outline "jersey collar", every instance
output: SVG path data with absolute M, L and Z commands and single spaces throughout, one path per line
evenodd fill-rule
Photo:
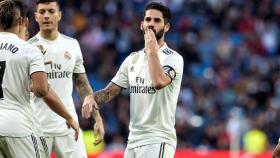
M 161 51 L 167 48 L 167 45 L 165 41 L 164 44 L 158 49 Z
M 61 37 L 61 35 L 59 32 L 57 38 L 54 40 L 49 40 L 42 37 L 38 31 L 37 37 L 38 35 L 38 38 L 45 42 L 50 43 L 54 43 L 58 41 Z
M 0 32 L 0 35 L 3 36 L 17 37 L 19 38 L 15 33 L 7 32 Z

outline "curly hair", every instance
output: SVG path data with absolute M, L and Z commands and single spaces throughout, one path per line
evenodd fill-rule
M 26 17 L 26 9 L 27 7 L 22 1 L 18 0 L 4 0 L 0 2 L 0 27 L 4 30 L 11 28 L 16 22 L 17 21 L 17 17 L 15 17 L 16 11 L 16 9 L 19 9 L 20 12 L 20 16 L 25 17 Z

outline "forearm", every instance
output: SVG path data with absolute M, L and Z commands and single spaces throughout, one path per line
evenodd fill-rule
M 92 115 L 94 116 L 95 120 L 97 120 L 99 116 L 101 118 L 98 111 L 95 111 L 99 108 L 98 107 L 97 105 L 101 105 L 108 102 L 113 98 L 120 93 L 122 88 L 114 84 L 110 83 L 109 84 L 106 88 L 96 92 L 95 93 L 91 95 L 86 97 L 85 100 L 86 101 L 90 99 L 94 100 L 94 108 L 93 106 L 88 104 L 89 103 L 84 103 L 83 106 L 82 113 L 83 117 L 88 118 Z
M 110 92 L 106 91 L 106 89 L 101 89 L 103 90 L 96 91 L 93 95 L 95 100 L 98 105 L 100 105 L 104 104 L 108 102 L 113 98 L 111 97 L 110 99 Z
M 90 85 L 87 77 L 86 74 L 74 74 L 73 76 L 74 82 L 76 86 L 77 93 L 78 93 L 82 101 L 83 100 L 84 102 L 85 97 L 89 95 L 93 95 L 93 91 Z M 101 117 L 98 110 L 94 109 L 93 108 L 92 116 L 96 119 L 100 119 Z
M 71 119 L 72 117 L 71 115 L 65 107 L 61 100 L 60 99 L 52 89 L 50 88 L 48 93 L 43 99 L 46 104 L 56 113 L 62 117 L 67 120 Z
M 95 121 L 100 120 L 102 120 L 101 116 L 99 112 L 99 110 L 93 109 L 92 113 L 92 117 L 93 117 Z
M 167 79 L 168 81 L 168 77 L 164 71 L 160 63 L 160 61 L 158 55 L 155 53 L 148 53 L 148 60 L 149 70 L 149 74 L 150 74 L 153 85 L 156 89 L 164 87 L 166 84 Z
M 80 97 L 82 101 L 84 100 L 86 96 L 91 95 L 93 94 L 93 90 L 88 86 L 78 86 L 80 87 L 76 87 L 77 92 Z
M 109 102 L 110 101 L 119 94 L 121 93 L 122 88 L 111 82 L 106 86 L 107 87 L 103 89 L 95 92 L 94 94 L 94 98 L 97 104 L 101 105 Z
M 80 97 L 82 101 L 83 101 L 86 96 L 93 94 L 93 91 L 86 76 L 86 74 L 82 73 L 84 74 L 73 74 L 73 78 L 76 90 Z

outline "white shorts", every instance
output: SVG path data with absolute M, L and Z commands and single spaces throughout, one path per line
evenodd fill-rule
M 87 158 L 87 155 L 84 142 L 83 141 L 83 135 L 81 130 L 80 129 L 79 136 L 79 137 L 77 141 L 75 141 L 73 132 L 69 134 L 64 136 L 51 136 L 53 137 L 46 136 L 47 144 L 50 150 L 50 151 L 54 151 L 56 155 L 56 157 L 61 158 Z
M 163 143 L 159 144 L 151 144 L 137 147 L 130 149 L 126 148 L 124 156 L 124 158 L 173 158 L 175 153 L 175 148 L 172 146 L 166 143 Z
M 36 137 L 33 133 L 32 135 L 24 137 L 12 137 L 0 136 L 0 158 L 50 158 L 48 150 L 44 137 Z

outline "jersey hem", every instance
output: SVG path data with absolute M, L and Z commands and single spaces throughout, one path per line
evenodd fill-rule
M 114 83 L 116 82 L 111 81 L 112 83 L 122 88 L 126 89 L 128 89 L 124 87 L 119 85 L 120 84 Z
M 41 72 L 48 73 L 46 71 L 40 70 L 39 71 L 35 71 L 30 73 L 30 77 L 33 73 Z

